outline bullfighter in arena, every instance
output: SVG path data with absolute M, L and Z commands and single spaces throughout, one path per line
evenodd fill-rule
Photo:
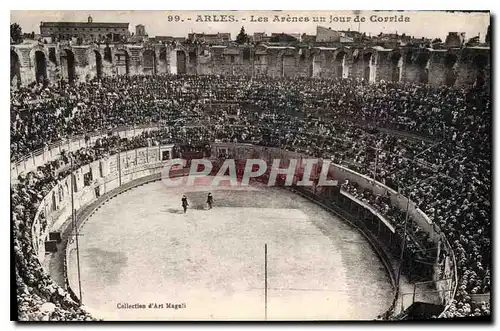
M 189 206 L 186 195 L 183 195 L 182 200 L 182 206 L 183 208 L 185 214 L 187 210 L 188 205 Z
M 207 198 L 207 202 L 209 209 L 212 209 L 213 199 L 213 197 L 211 193 L 209 191 Z

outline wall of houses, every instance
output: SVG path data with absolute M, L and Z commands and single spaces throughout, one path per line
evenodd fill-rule
M 490 49 L 483 47 L 444 49 L 437 50 L 420 48 L 385 49 L 381 47 L 342 47 L 274 46 L 260 45 L 256 47 L 188 45 L 177 48 L 160 44 L 154 45 L 100 45 L 94 44 L 77 46 L 48 44 L 23 44 L 11 46 L 11 83 L 25 85 L 37 80 L 56 81 L 60 79 L 83 81 L 100 76 L 145 74 L 152 75 L 166 73 L 178 74 L 231 75 L 285 77 L 348 78 L 364 79 L 371 82 L 380 81 L 399 81 L 445 85 L 466 86 L 482 80 L 489 84 Z

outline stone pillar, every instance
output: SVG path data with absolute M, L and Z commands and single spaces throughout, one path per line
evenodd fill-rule
M 73 172 L 74 178 L 73 176 L 74 183 L 75 188 L 76 186 L 76 192 L 78 192 L 84 187 L 84 183 L 83 176 L 81 168 L 80 168 Z
M 429 84 L 436 86 L 440 86 L 445 85 L 446 69 L 444 59 L 445 52 L 439 52 L 435 51 L 431 53 L 429 68 Z
M 168 58 L 169 66 L 168 72 L 172 74 L 176 74 L 178 73 L 177 62 L 177 50 L 175 49 L 171 49 L 169 53 L 168 49 L 167 52 L 166 57 Z

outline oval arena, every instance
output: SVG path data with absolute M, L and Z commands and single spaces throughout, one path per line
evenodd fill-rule
M 361 51 L 319 48 L 303 56 L 269 45 L 250 54 L 280 58 L 271 65 L 248 65 L 245 61 L 197 64 L 202 49 L 193 44 L 171 49 L 168 62 L 158 49 L 112 45 L 111 54 L 99 48 L 76 47 L 54 50 L 55 57 L 76 58 L 74 70 L 63 70 L 64 79 L 55 83 L 47 45 L 27 50 L 25 44 L 13 47 L 16 84 L 11 93 L 11 202 L 17 302 L 19 320 L 228 320 L 391 320 L 490 316 L 491 256 L 491 106 L 488 70 L 490 61 L 481 48 L 471 48 L 425 51 L 367 48 Z M 283 169 L 294 159 L 317 159 L 327 165 L 328 178 L 336 181 L 336 186 L 321 185 L 318 174 L 312 176 L 312 186 L 284 185 L 281 176 L 271 188 L 265 179 L 254 179 L 249 186 L 206 185 L 167 187 L 162 180 L 162 171 L 175 159 L 186 159 L 186 165 L 174 170 L 174 176 L 185 177 L 193 160 L 207 160 L 220 165 L 227 160 L 262 159 L 269 165 L 279 158 Z M 214 60 L 238 55 L 233 49 L 213 47 Z M 88 63 L 90 53 L 98 64 L 110 56 L 119 60 L 100 69 Z M 214 207 L 209 211 L 205 202 L 209 191 L 214 195 Z M 186 195 L 190 205 L 183 214 L 181 196 Z M 39 84 L 27 85 L 40 73 Z M 290 67 L 299 68 L 304 75 L 289 71 Z M 310 67 L 303 64 L 309 60 L 318 64 Z M 237 167 L 239 182 L 244 172 Z M 140 60 L 141 56 L 160 60 Z
M 125 320 L 143 319 L 164 320 L 261 320 L 266 317 L 270 320 L 345 320 L 349 319 L 370 320 L 385 312 L 392 303 L 393 289 L 385 268 L 362 234 L 310 201 L 284 189 L 270 188 L 264 185 L 253 185 L 246 188 L 224 187 L 165 187 L 160 180 L 130 190 L 107 202 L 88 219 L 79 231 L 82 235 L 79 240 L 82 294 L 85 305 L 96 318 Z M 78 290 L 76 250 L 73 245 L 69 255 L 69 285 Z M 216 202 L 210 211 L 205 204 L 207 189 L 213 194 Z M 190 208 L 183 214 L 179 199 L 185 193 L 189 199 Z M 164 309 L 150 308 L 149 303 L 163 305 Z M 124 303 L 131 306 L 144 304 L 145 308 L 128 308 Z M 177 304 L 186 307 L 174 309 Z

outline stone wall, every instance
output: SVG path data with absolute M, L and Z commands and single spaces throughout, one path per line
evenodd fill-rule
M 11 46 L 11 70 L 17 70 L 10 75 L 23 85 L 28 84 L 43 76 L 50 81 L 56 81 L 60 79 L 72 79 L 83 81 L 99 76 L 170 73 L 175 74 L 231 75 L 285 77 L 351 78 L 366 79 L 371 82 L 383 80 L 428 83 L 436 86 L 443 85 L 468 86 L 480 81 L 489 84 L 491 63 L 489 47 L 476 47 L 444 49 L 410 48 L 385 49 L 379 46 L 371 47 L 348 47 L 270 46 L 266 45 L 248 46 L 228 45 L 224 46 L 196 45 L 186 45 L 175 48 L 169 45 L 101 45 L 93 44 L 77 46 L 54 44 L 23 44 Z

